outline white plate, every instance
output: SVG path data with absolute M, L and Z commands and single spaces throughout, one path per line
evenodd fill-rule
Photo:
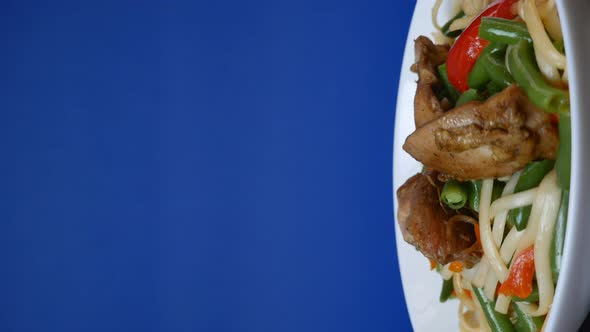
M 551 312 L 545 327 L 545 331 L 576 331 L 590 310 L 590 264 L 586 256 L 590 253 L 590 200 L 587 193 L 590 187 L 590 177 L 583 170 L 590 170 L 590 156 L 584 151 L 590 151 L 590 118 L 590 61 L 588 57 L 590 53 L 590 29 L 585 21 L 590 14 L 590 1 L 586 0 L 557 1 L 563 27 L 569 71 L 572 120 L 572 177 L 568 224 L 562 269 Z M 396 228 L 396 242 L 402 280 L 409 315 L 415 331 L 458 331 L 458 301 L 449 301 L 443 305 L 438 300 L 442 282 L 440 276 L 429 270 L 429 262 L 424 256 L 404 241 L 398 225 Z M 399 85 L 394 136 L 393 176 L 394 204 L 395 212 L 398 206 L 395 191 L 411 176 L 420 170 L 420 164 L 401 149 L 405 139 L 414 129 L 413 105 L 417 76 L 408 69 L 414 61 L 414 39 L 421 35 L 432 36 L 433 28 L 430 17 L 434 0 L 418 0 L 406 42 Z M 439 23 L 446 22 L 454 11 L 452 3 L 457 2 L 448 0 L 443 2 L 439 17 Z

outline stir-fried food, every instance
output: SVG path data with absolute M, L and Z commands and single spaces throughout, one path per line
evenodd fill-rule
M 423 170 L 410 178 L 397 191 L 398 206 L 397 218 L 404 240 L 415 247 L 434 264 L 444 280 L 440 298 L 442 302 L 452 297 L 459 298 L 459 328 L 464 331 L 539 331 L 550 309 L 559 273 L 565 233 L 570 175 L 571 136 L 567 68 L 563 38 L 555 2 L 550 0 L 460 0 L 461 10 L 441 28 L 435 21 L 437 44 L 424 35 L 415 40 L 415 62 L 412 68 L 418 77 L 414 106 L 415 131 L 406 138 L 403 149 L 423 165 Z M 432 12 L 435 19 L 442 0 L 437 0 Z

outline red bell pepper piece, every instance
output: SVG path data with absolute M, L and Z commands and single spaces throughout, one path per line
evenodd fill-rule
M 451 48 L 448 54 L 447 63 L 448 78 L 451 84 L 458 90 L 463 92 L 469 89 L 467 82 L 467 78 L 477 59 L 483 50 L 489 43 L 489 41 L 479 38 L 479 29 L 482 17 L 496 17 L 500 18 L 511 19 L 516 16 L 512 11 L 512 6 L 519 0 L 500 0 L 493 3 L 480 14 L 461 34 L 457 39 Z
M 535 273 L 534 254 L 534 247 L 532 246 L 522 251 L 514 260 L 507 278 L 502 284 L 499 289 L 499 293 L 508 296 L 516 296 L 523 299 L 527 297 L 532 293 L 533 287 L 533 278 Z

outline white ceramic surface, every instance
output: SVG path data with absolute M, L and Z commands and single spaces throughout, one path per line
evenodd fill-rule
M 590 0 L 557 0 L 563 27 L 569 71 L 572 120 L 572 177 L 568 224 L 562 269 L 552 309 L 545 327 L 545 331 L 576 331 L 590 310 L 590 264 L 587 258 L 590 253 L 590 199 L 586 188 L 590 188 L 590 176 L 584 176 L 584 170 L 590 170 L 590 116 L 590 25 L 586 22 L 590 16 Z M 438 274 L 429 270 L 429 261 L 411 246 L 404 242 L 398 225 L 396 228 L 396 239 L 401 276 L 409 314 L 415 331 L 458 331 L 457 301 L 450 301 L 444 304 L 439 303 L 438 298 L 441 286 L 441 280 Z M 419 171 L 420 165 L 400 148 L 406 137 L 414 130 L 413 103 L 417 77 L 409 69 L 414 60 L 413 40 L 420 35 L 430 36 L 434 30 L 430 17 L 434 0 L 418 0 L 406 42 L 399 85 L 394 136 L 393 176 L 394 204 L 395 212 L 398 206 L 394 193 L 409 177 Z M 445 0 L 439 16 L 439 22 L 445 22 L 453 12 L 453 0 Z

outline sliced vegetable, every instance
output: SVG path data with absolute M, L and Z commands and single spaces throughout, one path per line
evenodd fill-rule
M 570 185 L 571 161 L 571 118 L 569 112 L 559 112 L 559 133 L 560 143 L 558 148 L 556 166 L 556 170 L 558 183 L 561 188 L 568 190 Z
M 509 72 L 520 87 L 524 90 L 531 101 L 536 105 L 545 111 L 552 112 L 564 111 L 569 110 L 569 99 L 567 91 L 553 87 L 546 83 L 538 67 L 534 58 L 532 45 L 525 41 L 521 41 L 513 45 L 508 46 L 506 56 L 506 62 Z M 452 83 L 450 67 L 448 66 L 449 72 L 449 78 Z
M 440 196 L 442 202 L 448 206 L 453 209 L 459 209 L 463 207 L 467 202 L 467 190 L 463 184 L 459 182 L 452 180 L 448 180 L 445 184 L 441 192 Z
M 494 301 L 489 300 L 484 293 L 483 289 L 475 287 L 473 287 L 473 291 L 481 306 L 488 322 L 488 324 L 493 332 L 510 332 L 515 331 L 515 329 L 507 315 L 499 313 L 494 309 L 495 305 Z
M 448 80 L 447 69 L 446 63 L 441 65 L 438 68 L 439 75 L 447 96 L 448 96 L 450 101 L 451 101 L 454 105 L 459 97 L 459 94 L 456 89 L 452 86 Z
M 533 287 L 533 289 L 530 295 L 525 298 L 520 298 L 516 296 L 512 296 L 512 300 L 516 302 L 526 302 L 531 303 L 538 302 L 539 300 L 539 292 L 538 288 L 536 284 L 534 284 Z
M 437 266 L 437 262 L 431 259 L 429 259 L 430 266 L 430 270 L 434 270 Z
M 505 186 L 505 183 L 501 181 L 496 181 L 498 180 L 494 181 L 492 192 L 492 196 L 491 200 L 492 202 L 501 197 L 503 190 Z
M 468 76 L 467 81 L 469 88 L 472 88 L 480 90 L 483 89 L 490 80 L 490 76 L 484 64 L 483 58 L 489 54 L 493 54 L 502 57 L 505 55 L 506 46 L 505 44 L 491 43 L 483 50 L 473 67 Z
M 502 87 L 502 89 L 508 87 L 514 80 L 506 68 L 504 59 L 499 57 L 492 54 L 488 54 L 477 62 L 482 61 L 483 66 L 491 80 Z
M 499 85 L 492 81 L 490 81 L 486 84 L 486 88 L 488 95 L 488 97 L 490 97 L 495 94 L 502 91 L 503 90 L 503 86 Z
M 459 261 L 454 261 L 449 264 L 449 270 L 453 272 L 460 273 L 464 268 L 464 263 Z
M 530 43 L 532 39 L 528 31 L 526 24 L 502 18 L 484 17 L 481 21 L 481 25 L 479 31 L 479 36 L 487 41 L 508 44 L 514 44 L 522 40 L 526 41 Z
M 554 164 L 554 160 L 543 160 L 529 163 L 523 170 L 520 176 L 514 191 L 516 193 L 534 188 L 534 187 L 538 186 L 547 173 L 553 169 Z M 511 210 L 508 214 L 508 223 L 515 226 L 519 231 L 524 229 L 528 223 L 531 210 L 531 205 Z
M 468 182 L 467 183 L 469 187 L 469 207 L 473 210 L 477 212 L 479 212 L 479 207 L 480 197 L 482 182 L 481 180 L 472 180 Z
M 463 11 L 460 11 L 459 13 L 452 18 L 446 23 L 441 27 L 441 32 L 446 36 L 450 38 L 454 38 L 458 36 L 459 36 L 462 31 L 463 30 L 449 30 L 450 27 L 453 22 L 457 19 L 464 17 L 465 15 Z
M 508 277 L 502 284 L 499 289 L 499 293 L 508 296 L 515 296 L 521 298 L 527 298 L 533 292 L 533 278 L 535 274 L 534 253 L 534 247 L 532 246 L 527 248 L 517 255 L 511 265 Z
M 484 99 L 484 96 L 480 94 L 477 90 L 473 89 L 469 89 L 462 94 L 461 95 L 458 99 L 455 106 L 457 107 L 471 101 L 480 101 Z
M 554 233 L 550 249 L 550 263 L 552 271 L 553 277 L 553 281 L 556 282 L 558 278 L 560 270 L 563 253 L 563 248 L 565 240 L 565 232 L 567 224 L 568 207 L 569 197 L 569 191 L 565 189 L 562 193 L 559 211 L 557 219 L 554 230 Z
M 544 320 L 545 316 L 531 316 L 522 310 L 518 304 L 514 303 L 512 306 L 516 315 L 516 320 L 515 327 L 518 332 L 536 332 L 541 330 Z
M 448 280 L 443 279 L 443 283 L 439 299 L 443 303 L 447 301 L 451 295 L 454 289 L 453 282 L 452 278 Z
M 458 91 L 463 92 L 469 88 L 467 81 L 468 76 L 481 52 L 488 45 L 488 41 L 479 37 L 479 30 L 482 17 L 491 17 L 512 18 L 516 16 L 512 11 L 512 6 L 518 0 L 501 0 L 493 3 L 487 8 L 475 19 L 471 23 L 461 34 L 456 40 L 449 52 L 447 60 L 447 65 L 449 80 Z

